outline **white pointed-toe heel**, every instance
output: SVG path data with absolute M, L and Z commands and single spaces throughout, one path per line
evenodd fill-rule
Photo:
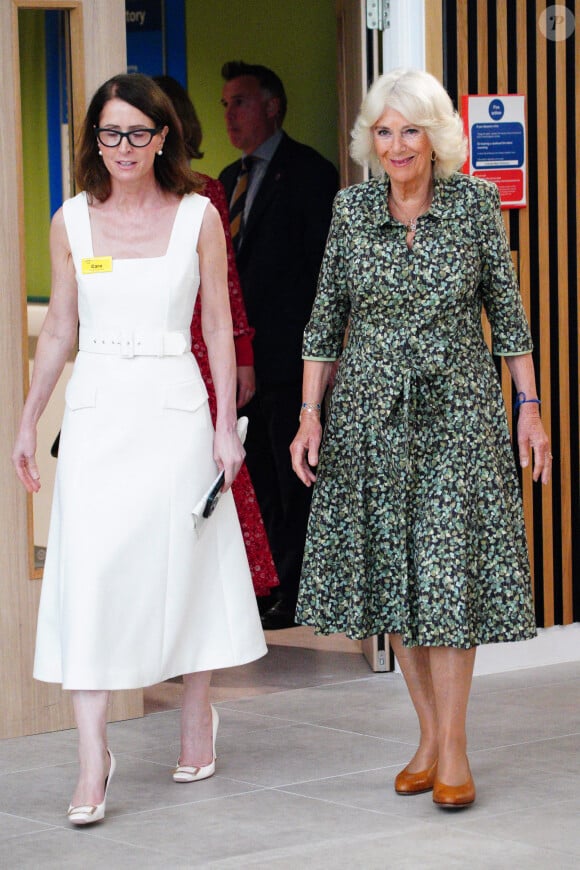
M 69 806 L 67 815 L 70 822 L 76 825 L 85 825 L 94 823 L 103 819 L 105 815 L 106 800 L 109 787 L 116 768 L 116 763 L 115 758 L 111 751 L 107 749 L 110 759 L 110 769 L 105 782 L 104 797 L 102 802 L 97 805 Z
M 179 764 L 179 759 L 173 773 L 173 780 L 178 783 L 189 783 L 206 779 L 214 775 L 216 767 L 215 763 L 216 759 L 216 753 L 215 749 L 217 732 L 219 723 L 219 716 L 217 710 L 211 705 L 212 719 L 213 747 L 213 758 L 210 764 L 200 767 L 184 766 Z

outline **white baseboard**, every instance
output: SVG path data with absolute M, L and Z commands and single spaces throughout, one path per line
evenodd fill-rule
M 538 636 L 532 640 L 510 643 L 489 644 L 478 647 L 475 664 L 474 675 L 483 675 L 557 664 L 580 660 L 580 622 L 565 626 L 556 626 L 545 629 L 538 629 Z M 400 672 L 397 661 L 394 669 Z
M 538 629 L 538 636 L 531 640 L 513 643 L 492 644 L 480 646 L 477 651 L 474 674 L 479 675 L 496 673 L 527 668 L 538 667 L 580 660 L 580 623 L 574 623 L 566 626 L 556 626 L 545 629 Z

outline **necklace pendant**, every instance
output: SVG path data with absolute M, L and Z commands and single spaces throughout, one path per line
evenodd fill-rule
M 407 221 L 406 228 L 407 226 L 407 231 L 413 233 L 416 231 L 417 223 L 417 218 L 412 218 Z

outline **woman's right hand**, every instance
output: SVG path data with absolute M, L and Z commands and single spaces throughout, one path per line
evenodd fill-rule
M 28 492 L 31 493 L 38 492 L 40 488 L 40 476 L 36 462 L 35 456 L 36 448 L 36 429 L 28 429 L 21 428 L 15 444 L 12 456 L 12 462 L 18 477 Z
M 318 415 L 307 412 L 302 415 L 299 429 L 290 447 L 293 470 L 304 484 L 309 488 L 316 480 L 316 476 L 312 470 L 318 465 L 319 451 L 322 435 L 322 427 Z

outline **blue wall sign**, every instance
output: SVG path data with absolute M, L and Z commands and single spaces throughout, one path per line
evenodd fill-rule
M 521 123 L 506 122 L 502 124 L 496 123 L 477 123 L 472 126 L 472 154 L 471 161 L 474 168 L 497 168 L 522 167 L 524 160 L 524 129 Z
M 462 113 L 465 130 L 469 143 L 469 156 L 463 168 L 464 172 L 487 180 L 496 184 L 499 190 L 502 208 L 519 208 L 526 205 L 526 170 L 525 97 L 519 94 L 496 95 L 463 95 L 462 100 Z
M 504 103 L 499 99 L 493 99 L 489 105 L 489 114 L 493 121 L 497 121 L 501 120 L 504 114 Z
M 127 63 L 129 72 L 139 72 L 151 76 L 167 74 L 177 79 L 183 86 L 187 86 L 185 15 L 185 0 L 125 0 L 127 45 Z

